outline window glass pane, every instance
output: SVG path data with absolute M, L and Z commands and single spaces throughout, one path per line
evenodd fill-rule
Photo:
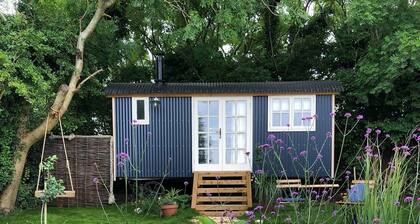
M 219 139 L 218 134 L 210 134 L 209 137 L 209 148 L 218 148 L 218 143 Z
M 235 131 L 235 118 L 231 117 L 233 118 L 226 118 L 226 132 L 230 132 L 231 133 Z
M 311 119 L 306 119 L 304 120 L 303 121 L 303 125 L 308 126 L 312 125 L 311 124 Z M 310 112 L 305 112 L 303 113 L 303 117 L 307 118 L 305 117 L 311 117 L 311 116 Z
M 199 164 L 206 164 L 207 162 L 207 150 L 203 149 L 205 150 L 199 150 Z
M 226 163 L 229 164 L 234 164 L 235 162 L 235 151 L 230 149 L 227 149 L 226 152 Z
M 287 99 L 283 99 L 281 102 L 281 111 L 287 111 L 288 113 L 289 109 L 289 100 Z
M 246 116 L 246 101 L 236 101 L 236 116 Z
M 237 162 L 238 164 L 242 164 L 246 163 L 246 157 L 245 150 L 238 150 L 237 153 Z
M 197 105 L 198 113 L 199 116 L 204 116 L 208 115 L 208 101 L 199 101 Z
M 305 110 L 310 110 L 311 108 L 311 99 L 309 98 L 306 98 L 302 99 L 302 105 L 303 103 L 302 109 Z
M 281 118 L 280 123 L 281 126 L 288 126 L 289 122 L 289 113 L 284 113 L 280 114 Z
M 145 104 L 144 100 L 137 100 L 137 120 L 144 120 L 145 118 Z
M 217 116 L 219 112 L 219 106 L 218 101 L 209 101 L 209 115 L 212 116 Z
M 237 145 L 236 143 L 237 148 L 241 149 L 245 149 L 246 147 L 246 135 L 244 134 L 238 134 L 236 135 L 237 139 Z
M 244 117 L 240 117 L 236 119 L 236 132 L 246 132 L 246 118 Z
M 206 117 L 200 117 L 198 121 L 198 128 L 199 132 L 207 132 L 208 130 L 208 118 Z
M 227 101 L 226 104 L 226 116 L 235 116 L 235 104 L 231 101 Z
M 235 146 L 235 134 L 226 134 L 226 148 L 234 148 Z
M 280 112 L 281 106 L 281 101 L 278 99 L 273 99 L 272 102 L 272 111 L 278 112 L 279 110 Z
M 300 112 L 295 112 L 294 115 L 294 123 L 292 123 L 296 126 L 301 126 L 302 124 L 302 113 Z
M 199 134 L 199 148 L 207 148 L 208 146 L 208 134 Z
M 217 133 L 219 128 L 218 126 L 218 122 L 219 122 L 217 117 L 210 117 L 209 120 L 209 132 L 212 133 Z
M 273 113 L 272 118 L 272 125 L 276 127 L 281 126 L 281 117 L 280 113 Z
M 219 163 L 218 158 L 219 160 L 218 150 L 214 150 L 210 149 L 209 152 L 209 164 L 217 164 Z

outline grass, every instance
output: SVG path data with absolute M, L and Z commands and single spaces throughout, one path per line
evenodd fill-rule
M 130 208 L 125 216 L 119 212 L 119 210 L 112 206 L 108 206 L 105 208 L 109 218 L 109 223 L 101 208 L 53 208 L 55 207 L 48 208 L 48 223 L 71 224 L 78 224 L 82 223 L 87 224 L 100 224 L 104 223 L 121 224 L 129 224 L 134 223 L 151 224 L 153 223 L 166 224 L 191 223 L 192 218 L 198 220 L 202 223 L 211 223 L 207 217 L 200 216 L 197 212 L 191 209 L 179 209 L 177 214 L 175 216 L 166 218 L 161 218 L 157 215 L 147 215 L 149 216 L 135 214 L 133 209 Z M 13 224 L 17 223 L 22 224 L 36 224 L 40 223 L 40 209 L 27 209 L 14 212 L 8 216 L 4 217 L 0 217 L 0 223 L 5 224 Z

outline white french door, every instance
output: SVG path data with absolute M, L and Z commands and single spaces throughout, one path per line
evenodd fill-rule
M 252 165 L 252 97 L 193 97 L 192 104 L 193 122 L 192 120 L 193 156 L 193 171 L 251 171 Z

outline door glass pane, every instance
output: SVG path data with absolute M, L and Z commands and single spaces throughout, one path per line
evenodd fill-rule
M 209 115 L 212 116 L 218 116 L 219 112 L 219 102 L 217 101 L 209 101 Z
M 226 132 L 230 133 L 235 132 L 235 118 L 232 118 L 228 117 L 227 119 L 226 117 Z
M 209 132 L 212 133 L 216 133 L 220 130 L 217 129 L 219 129 L 218 125 L 219 127 L 218 121 L 219 123 L 219 119 L 216 117 L 210 117 L 209 120 Z
M 199 164 L 206 164 L 207 162 L 207 150 L 199 150 Z
M 198 147 L 201 148 L 208 148 L 208 134 L 199 134 L 199 143 Z
M 226 149 L 226 154 L 225 152 L 226 156 L 225 154 L 226 158 L 226 163 L 229 164 L 234 164 L 235 162 L 235 151 L 230 149 Z
M 204 117 L 200 117 L 198 121 L 198 126 L 199 126 L 198 128 L 199 132 L 207 132 L 208 130 L 208 118 Z
M 246 157 L 245 150 L 239 150 L 236 152 L 238 153 L 237 155 L 238 157 L 236 158 L 238 158 L 237 162 L 238 164 L 242 164 L 246 163 Z
M 210 149 L 209 152 L 209 164 L 218 164 L 219 162 L 219 156 L 217 148 L 216 150 Z
M 246 116 L 246 102 L 244 101 L 237 101 L 236 108 L 236 116 Z
M 301 103 L 300 99 L 295 99 L 294 102 L 294 110 L 301 110 Z
M 237 149 L 245 149 L 246 147 L 246 135 L 244 134 L 237 134 L 237 146 L 236 144 Z
M 200 116 L 204 116 L 208 115 L 208 101 L 199 101 L 197 106 L 198 108 L 197 107 L 198 111 L 198 115 Z
M 229 101 L 227 101 L 226 104 L 226 116 L 229 117 L 234 116 L 235 114 L 235 106 L 233 102 Z
M 235 146 L 235 134 L 226 134 L 226 148 L 234 148 Z
M 239 117 L 241 118 L 237 118 L 236 121 L 236 132 L 246 132 L 246 118 L 244 117 Z
M 218 148 L 219 140 L 219 138 L 217 134 L 210 134 L 209 137 L 209 148 Z

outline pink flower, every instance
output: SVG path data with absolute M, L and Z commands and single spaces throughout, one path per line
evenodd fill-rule
M 407 196 L 404 198 L 404 202 L 407 203 L 409 203 L 413 201 L 413 197 L 411 196 Z
M 380 135 L 381 134 L 381 130 L 380 129 L 376 129 L 375 131 L 377 135 Z
M 92 181 L 94 184 L 98 184 L 99 182 L 98 178 L 96 177 L 95 176 L 92 180 Z
M 321 160 L 323 157 L 319 152 L 317 156 L 316 159 L 317 160 Z
M 357 115 L 356 119 L 359 120 L 361 120 L 365 117 L 362 115 Z
M 366 134 L 370 134 L 372 131 L 372 129 L 371 128 L 367 128 L 366 130 Z
M 349 118 L 352 116 L 351 113 L 348 112 L 344 114 L 344 117 Z
M 307 152 L 308 151 L 301 151 L 299 154 L 299 156 L 303 156 L 302 157 L 306 156 Z
M 326 134 L 326 138 L 331 138 L 332 137 L 332 133 L 331 132 L 327 132 Z
M 269 134 L 267 137 L 267 140 L 270 141 L 270 142 L 275 140 L 276 138 L 277 137 L 273 134 Z
M 386 138 L 390 138 L 390 134 L 386 134 L 385 136 Z
M 330 115 L 331 117 L 335 117 L 336 113 L 335 112 L 331 112 Z
M 310 140 L 311 139 L 313 141 L 317 140 L 316 139 L 316 137 L 315 136 L 311 136 Z
M 184 184 L 186 186 L 190 183 L 187 181 L 185 181 Z

